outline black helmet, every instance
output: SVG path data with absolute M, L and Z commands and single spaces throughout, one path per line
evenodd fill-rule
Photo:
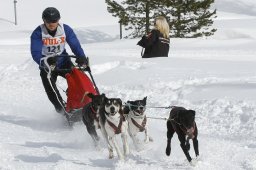
M 42 19 L 49 23 L 53 23 L 57 22 L 60 18 L 60 14 L 58 10 L 56 8 L 52 7 L 49 7 L 45 9 L 42 14 Z

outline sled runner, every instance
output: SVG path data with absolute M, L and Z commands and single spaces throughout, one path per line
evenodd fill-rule
M 85 67 L 74 66 L 70 69 L 55 69 L 51 70 L 49 65 L 46 61 L 45 63 L 46 67 L 43 68 L 47 70 L 48 75 L 47 76 L 50 83 L 51 72 L 64 72 L 68 87 L 66 93 L 67 97 L 67 101 L 60 101 L 60 103 L 64 103 L 64 114 L 66 117 L 69 124 L 70 125 L 81 120 L 83 107 L 90 102 L 91 102 L 91 98 L 89 98 L 86 94 L 91 93 L 95 95 L 99 93 L 98 89 L 95 83 L 89 66 Z M 43 60 L 48 61 L 46 60 L 50 57 L 60 57 L 58 56 L 48 56 L 43 58 Z M 69 55 L 64 57 L 78 58 L 74 56 Z M 89 76 L 87 74 L 88 72 Z

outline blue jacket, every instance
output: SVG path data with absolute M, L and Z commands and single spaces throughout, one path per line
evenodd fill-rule
M 40 60 L 43 56 L 42 55 L 42 49 L 43 45 L 42 36 L 42 31 L 40 26 L 38 26 L 33 32 L 30 38 L 31 38 L 31 54 L 33 58 L 34 61 L 39 65 L 40 65 Z M 82 48 L 81 47 L 80 43 L 71 27 L 65 24 L 63 24 L 64 29 L 66 36 L 66 41 L 69 46 L 74 54 L 79 57 L 85 57 L 85 54 Z M 70 58 L 64 56 L 68 54 L 65 49 L 62 54 L 59 56 L 63 56 L 65 57 L 59 57 L 57 61 L 57 67 L 61 67 L 63 65 L 68 62 L 70 62 Z

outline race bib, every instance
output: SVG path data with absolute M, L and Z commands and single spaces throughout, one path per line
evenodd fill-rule
M 41 25 L 42 33 L 42 40 L 43 44 L 42 55 L 44 55 L 46 56 L 54 54 L 59 55 L 65 50 L 66 38 L 65 32 L 63 26 L 63 24 L 59 24 L 57 28 L 57 30 L 55 36 L 53 37 L 49 34 L 44 24 Z

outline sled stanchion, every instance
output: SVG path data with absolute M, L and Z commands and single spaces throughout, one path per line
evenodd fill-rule
M 47 56 L 43 57 L 40 61 L 39 68 L 47 73 L 47 78 L 52 89 L 56 96 L 58 101 L 61 105 L 63 109 L 63 114 L 66 118 L 68 122 L 69 126 L 71 126 L 72 128 L 73 123 L 74 123 L 81 120 L 82 109 L 88 100 L 88 99 L 82 102 L 77 100 L 77 98 L 72 98 L 72 100 L 76 101 L 75 104 L 70 104 L 75 102 L 68 102 L 69 95 L 66 93 L 67 97 L 67 101 L 65 104 L 61 102 L 61 100 L 58 96 L 51 82 L 51 75 L 54 71 L 56 74 L 63 73 L 66 75 L 66 80 L 72 83 L 72 87 L 76 89 L 80 89 L 80 90 L 77 91 L 80 93 L 81 89 L 90 92 L 97 94 L 96 93 L 100 94 L 100 93 L 92 75 L 89 65 L 85 66 L 82 66 L 76 65 L 71 61 L 74 64 L 69 68 L 57 68 L 54 64 L 55 68 L 51 68 L 48 62 L 48 58 L 53 58 L 58 59 L 56 58 L 60 57 L 79 58 L 79 56 L 69 55 L 65 55 L 61 56 L 59 55 L 54 54 Z M 73 79 L 78 81 L 81 83 L 73 83 Z M 72 77 L 74 78 L 70 78 L 70 75 L 72 75 L 74 74 L 77 75 Z M 69 88 L 70 83 L 66 82 L 68 83 L 68 89 L 71 90 L 70 86 Z M 85 73 L 88 72 L 88 74 Z M 85 84 L 88 83 L 90 84 Z M 77 88 L 80 87 L 82 88 Z
M 45 71 L 47 72 L 47 78 L 50 85 L 52 89 L 55 94 L 58 101 L 61 106 L 62 106 L 64 113 L 65 116 L 68 115 L 68 112 L 66 112 L 65 107 L 59 98 L 56 91 L 53 87 L 51 80 L 50 81 L 52 71 L 48 62 L 47 61 L 48 59 L 52 57 L 56 57 L 55 55 L 52 55 L 45 57 L 40 60 L 40 66 L 42 61 L 43 61 L 46 66 L 47 70 L 48 68 L 48 73 L 46 69 Z
M 95 82 L 90 70 L 90 67 L 88 72 L 89 72 L 89 75 L 90 75 L 91 79 L 95 87 L 95 90 L 97 91 L 98 94 L 100 94 L 100 92 L 99 92 L 98 87 L 97 87 Z M 88 66 L 89 67 L 89 66 Z

